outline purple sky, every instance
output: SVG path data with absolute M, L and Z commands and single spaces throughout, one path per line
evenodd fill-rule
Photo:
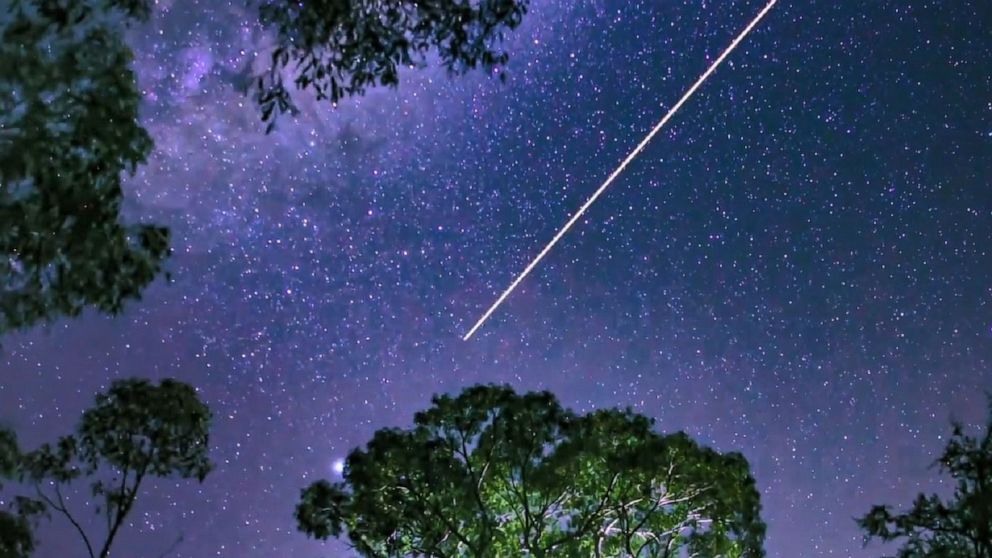
M 535 0 L 524 26 L 511 36 L 508 84 L 478 74 L 450 80 L 437 68 L 405 73 L 399 90 L 376 91 L 335 108 L 298 96 L 303 113 L 266 137 L 254 107 L 231 86 L 238 71 L 268 44 L 241 2 L 159 2 L 151 22 L 133 31 L 136 66 L 146 96 L 145 123 L 158 146 L 150 160 L 128 184 L 129 211 L 174 229 L 173 285 L 156 284 L 120 318 L 88 316 L 4 339 L 0 362 L 0 420 L 13 424 L 29 447 L 68 432 L 92 397 L 117 377 L 173 377 L 195 384 L 215 413 L 215 470 L 202 486 L 168 481 L 148 487 L 121 542 L 120 556 L 156 556 L 184 533 L 172 557 L 338 557 L 343 547 L 315 543 L 296 533 L 291 513 L 301 488 L 318 477 L 334 477 L 333 463 L 383 426 L 406 425 L 435 392 L 454 392 L 475 382 L 507 382 L 520 389 L 550 389 L 577 411 L 627 404 L 655 418 L 663 431 L 685 430 L 708 445 L 748 456 L 763 494 L 770 558 L 868 557 L 852 519 L 874 503 L 907 503 L 917 491 L 938 487 L 928 466 L 943 445 L 951 415 L 978 426 L 985 418 L 984 390 L 992 389 L 992 189 L 991 25 L 992 11 L 984 2 L 872 2 L 867 6 L 832 1 L 782 2 L 470 343 L 459 337 L 765 2 Z M 82 547 L 62 525 L 46 529 L 39 558 L 76 555 Z

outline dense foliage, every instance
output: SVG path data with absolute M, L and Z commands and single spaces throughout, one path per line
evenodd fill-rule
M 27 558 L 34 551 L 35 543 L 32 530 L 31 517 L 27 510 L 20 510 L 16 505 L 10 509 L 0 509 L 0 556 L 7 558 Z M 15 433 L 8 429 L 0 427 L 0 481 L 15 479 L 19 471 L 20 453 Z M 0 491 L 4 485 L 0 483 Z
M 992 558 L 992 399 L 990 399 L 988 424 L 984 436 L 980 439 L 965 434 L 963 426 L 957 422 L 953 424 L 952 435 L 936 464 L 941 472 L 949 474 L 955 480 L 955 489 L 952 497 L 946 501 L 938 496 L 919 494 L 908 511 L 896 514 L 889 506 L 875 506 L 857 522 L 866 533 L 866 541 L 876 538 L 886 541 L 901 541 L 902 545 L 895 556 L 899 558 Z
M 687 551 L 696 556 L 763 557 L 764 525 L 760 518 L 759 495 L 745 459 L 738 453 L 723 454 L 700 446 L 684 434 L 662 435 L 654 432 L 652 420 L 629 411 L 603 410 L 580 416 L 562 408 L 549 392 L 520 395 L 505 387 L 476 386 L 455 397 L 437 396 L 431 408 L 416 415 L 413 428 L 379 430 L 364 449 L 357 449 L 348 456 L 342 482 L 317 481 L 304 490 L 296 514 L 301 531 L 319 539 L 346 536 L 359 554 L 369 557 L 508 557 L 515 556 L 678 557 Z
M 123 25 L 148 14 L 148 0 L 12 0 L 6 3 L 0 22 L 0 156 L 0 282 L 0 333 L 27 327 L 62 316 L 75 316 L 88 306 L 111 314 L 120 312 L 127 301 L 139 298 L 143 289 L 158 275 L 169 252 L 167 229 L 147 224 L 125 224 L 122 219 L 121 172 L 135 170 L 152 149 L 152 140 L 138 121 L 139 93 L 131 67 L 132 53 L 122 38 Z

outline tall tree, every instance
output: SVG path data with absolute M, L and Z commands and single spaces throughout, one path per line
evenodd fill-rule
M 988 424 L 984 435 L 981 439 L 966 434 L 962 425 L 957 422 L 952 423 L 952 434 L 942 454 L 935 463 L 940 472 L 948 474 L 955 480 L 955 489 L 952 497 L 946 501 L 937 495 L 919 494 L 908 511 L 896 514 L 889 506 L 877 505 L 857 521 L 866 534 L 865 544 L 875 537 L 888 542 L 901 540 L 902 544 L 895 556 L 899 558 L 992 558 L 992 397 L 990 397 Z
M 268 121 L 270 130 L 278 113 L 296 111 L 283 79 L 283 72 L 289 70 L 297 89 L 313 91 L 318 99 L 336 103 L 345 97 L 364 94 L 370 86 L 398 86 L 400 66 L 424 66 L 429 53 L 435 53 L 444 67 L 453 75 L 460 75 L 476 68 L 494 70 L 506 64 L 509 54 L 500 48 L 506 32 L 519 26 L 528 8 L 529 0 L 321 0 L 303 2 L 292 0 L 262 0 L 260 7 L 261 22 L 276 33 L 278 47 L 272 52 L 270 72 L 258 78 L 255 86 L 264 121 Z
M 124 224 L 121 215 L 121 172 L 135 170 L 152 149 L 152 140 L 138 122 L 139 93 L 131 67 L 132 53 L 122 37 L 123 26 L 148 15 L 148 0 L 9 0 L 0 23 L 0 125 L 0 333 L 27 327 L 62 316 L 75 316 L 88 306 L 111 314 L 120 312 L 126 301 L 139 298 L 142 290 L 160 273 L 163 261 L 169 254 L 167 229 L 149 224 Z
M 158 385 L 142 379 L 115 381 L 107 392 L 98 395 L 94 406 L 84 413 L 75 434 L 63 437 L 54 446 L 47 444 L 23 457 L 21 479 L 35 488 L 32 498 L 22 500 L 67 520 L 79 535 L 90 558 L 108 558 L 113 544 L 134 506 L 144 481 L 151 477 L 196 479 L 202 482 L 212 468 L 208 455 L 211 414 L 191 386 L 174 380 L 164 380 Z M 93 498 L 97 500 L 96 511 L 105 521 L 105 531 L 100 538 L 87 530 L 64 496 L 66 487 L 84 478 L 88 481 Z
M 318 481 L 304 489 L 295 514 L 301 531 L 319 540 L 346 535 L 359 555 L 378 558 L 415 556 L 496 558 L 526 555 L 538 557 L 569 556 L 674 558 L 681 556 L 761 557 L 764 532 L 758 494 L 746 460 L 738 453 L 723 454 L 700 446 L 683 433 L 664 435 L 654 432 L 652 420 L 629 411 L 603 410 L 580 416 L 562 408 L 554 396 L 547 392 L 518 395 L 507 387 L 475 386 L 455 397 L 435 396 L 431 408 L 416 415 L 412 429 L 380 429 L 364 449 L 355 449 L 346 460 L 343 482 Z

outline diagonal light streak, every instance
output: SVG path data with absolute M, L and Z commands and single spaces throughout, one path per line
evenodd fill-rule
M 513 281 L 468 332 L 464 335 L 463 340 L 468 341 L 524 279 L 530 273 L 589 208 L 665 126 L 675 114 L 702 85 L 719 66 L 760 22 L 779 0 L 770 0 L 748 25 L 683 95 L 646 136 L 609 176 L 594 193 L 565 224 L 552 239 Z

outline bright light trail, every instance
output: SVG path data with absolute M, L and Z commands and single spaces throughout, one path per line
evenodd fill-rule
M 644 149 L 682 106 L 759 23 L 779 0 L 770 0 L 750 23 L 684 94 L 659 122 L 609 176 L 595 192 L 579 209 L 530 263 L 526 267 L 464 336 L 463 340 L 468 341 L 493 313 L 557 243 L 626 168 Z

